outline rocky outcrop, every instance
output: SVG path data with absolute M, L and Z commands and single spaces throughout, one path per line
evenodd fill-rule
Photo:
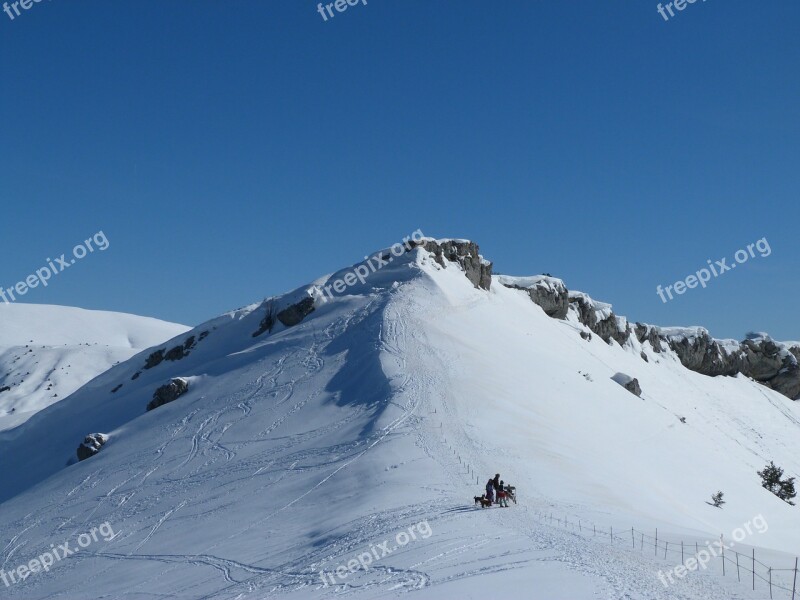
M 82 461 L 93 456 L 98 453 L 104 444 L 108 441 L 109 437 L 108 435 L 100 433 L 93 433 L 86 436 L 81 444 L 77 449 L 77 456 L 79 461 Z
M 544 275 L 529 277 L 515 277 L 500 275 L 495 278 L 500 284 L 508 288 L 521 290 L 526 292 L 534 303 L 541 307 L 548 316 L 558 319 L 566 318 L 569 308 L 569 302 L 568 291 L 563 281 L 556 278 Z
M 465 240 L 435 240 L 428 239 L 416 243 L 432 254 L 436 262 L 446 268 L 446 261 L 458 263 L 464 271 L 467 278 L 477 288 L 489 290 L 492 282 L 492 263 L 484 259 L 479 253 L 479 246 L 473 242 Z
M 623 373 L 617 373 L 611 378 L 617 383 L 636 396 L 641 397 L 642 389 L 637 379 Z
M 277 318 L 284 326 L 289 327 L 299 324 L 303 319 L 315 310 L 313 298 L 308 297 L 300 301 L 277 313 Z
M 172 361 L 177 361 L 189 356 L 191 350 L 196 346 L 198 341 L 202 341 L 208 335 L 209 331 L 203 331 L 197 341 L 194 335 L 189 336 L 183 343 L 176 346 L 167 351 L 166 348 L 160 349 L 153 352 L 146 358 L 143 369 L 146 370 L 156 367 L 165 360 Z M 138 371 L 131 379 L 136 379 L 141 374 Z
M 661 338 L 675 353 L 686 368 L 709 376 L 734 375 L 741 370 L 742 365 L 735 352 L 731 352 L 716 340 L 712 338 L 706 330 L 701 328 L 677 329 L 669 328 L 660 330 Z
M 188 392 L 189 386 L 188 381 L 183 378 L 173 378 L 169 383 L 158 388 L 153 394 L 153 398 L 148 404 L 146 410 L 149 411 L 171 402 Z
M 607 343 L 614 339 L 619 345 L 625 345 L 632 333 L 631 329 L 625 318 L 616 316 L 611 309 L 611 305 L 594 301 L 588 295 L 578 292 L 569 292 L 569 298 L 570 308 L 576 311 L 578 320 Z
M 643 323 L 636 323 L 634 327 L 634 332 L 639 342 L 643 344 L 647 341 L 657 353 L 663 352 L 663 347 L 661 344 L 661 339 L 659 336 L 657 328 Z
M 547 276 L 525 277 L 498 276 L 497 280 L 504 286 L 527 291 L 532 301 L 543 308 L 547 314 L 555 318 L 563 318 L 563 295 L 567 295 L 569 306 L 568 318 L 578 322 L 608 343 L 615 341 L 622 346 L 632 343 L 649 346 L 657 353 L 672 351 L 687 369 L 709 376 L 732 376 L 742 374 L 794 400 L 800 400 L 800 342 L 788 343 L 775 342 L 765 333 L 750 333 L 743 342 L 714 339 L 703 327 L 675 328 L 664 328 L 637 322 L 632 328 L 625 318 L 614 314 L 609 304 L 598 302 L 581 292 L 569 291 L 561 280 Z M 591 335 L 586 330 L 579 332 L 584 339 L 591 340 Z M 644 361 L 648 361 L 646 352 L 639 353 Z
M 277 311 L 275 299 L 270 299 L 264 302 L 263 306 L 265 313 L 261 321 L 257 330 L 253 332 L 252 337 L 257 337 L 266 332 L 271 332 L 278 321 L 287 327 L 292 327 L 300 323 L 310 314 L 315 311 L 315 305 L 313 297 L 307 296 L 301 300 L 287 307 L 280 311 Z
M 676 328 L 651 328 L 659 334 L 659 340 L 674 352 L 685 367 L 702 374 L 710 376 L 732 376 L 741 373 L 792 399 L 800 399 L 800 368 L 797 357 L 800 347 L 775 342 L 766 334 L 750 334 L 742 343 L 731 340 L 717 340 L 711 337 L 707 330 L 698 327 L 682 329 Z M 664 350 L 653 348 L 658 352 Z

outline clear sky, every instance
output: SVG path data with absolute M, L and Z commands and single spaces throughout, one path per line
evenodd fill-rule
M 311 0 L 43 0 L 13 19 L 0 12 L 0 285 L 8 288 L 100 230 L 110 242 L 19 300 L 130 312 L 191 324 L 297 286 L 361 259 L 367 252 L 388 246 L 419 228 L 428 236 L 473 238 L 498 271 L 511 274 L 552 273 L 632 319 L 663 325 L 706 325 L 716 337 L 741 337 L 749 330 L 766 330 L 778 339 L 799 339 L 798 189 L 800 185 L 800 3 L 793 1 L 697 0 L 666 22 L 651 0 L 502 0 L 368 0 L 324 20 Z M 733 253 L 765 237 L 772 250 L 664 304 L 656 290 Z

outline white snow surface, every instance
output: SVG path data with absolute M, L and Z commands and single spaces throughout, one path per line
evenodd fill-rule
M 107 522 L 114 530 L 49 568 L 3 589 L 3 598 L 108 599 L 394 598 L 528 598 L 545 600 L 601 598 L 723 600 L 770 597 L 759 580 L 756 593 L 717 566 L 690 574 L 666 588 L 656 575 L 681 563 L 671 552 L 667 560 L 631 543 L 630 529 L 658 532 L 659 540 L 711 541 L 761 517 L 769 526 L 736 546 L 775 567 L 792 567 L 800 546 L 799 512 L 762 488 L 756 472 L 772 459 L 792 476 L 800 473 L 800 405 L 743 377 L 711 379 L 684 369 L 672 354 L 581 339 L 573 322 L 550 319 L 521 292 L 493 284 L 491 291 L 475 289 L 454 263 L 443 269 L 418 248 L 332 299 L 323 300 L 314 285 L 271 300 L 282 307 L 291 298 L 315 297 L 317 309 L 298 325 L 252 337 L 265 313 L 259 304 L 235 311 L 155 348 L 170 348 L 208 330 L 187 357 L 142 370 L 148 350 L 107 371 L 64 400 L 39 412 L 17 429 L 0 434 L 0 569 L 10 571 L 65 541 L 76 549 L 82 534 Z M 472 503 L 489 478 L 497 473 L 518 488 L 519 504 L 483 510 Z M 190 385 L 187 395 L 147 413 L 144 409 L 154 390 L 174 377 L 185 377 Z M 325 586 L 319 571 L 330 573 L 380 546 L 391 552 Z M 111 434 L 100 454 L 74 465 L 75 449 L 88 432 Z M 636 377 L 644 390 L 640 399 L 610 380 L 618 371 Z M 722 510 L 706 503 L 718 489 L 726 494 Z M 592 522 L 600 533 L 614 526 L 615 541 L 589 531 Z M 416 540 L 397 537 L 416 525 Z
M 48 305 L 0 303 L 0 388 L 7 387 L 11 389 L 0 393 L 0 431 L 10 429 L 23 423 L 40 410 L 64 398 L 113 365 L 126 360 L 138 352 L 187 330 L 186 326 L 129 314 Z

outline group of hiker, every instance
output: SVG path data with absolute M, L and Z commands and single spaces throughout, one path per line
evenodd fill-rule
M 493 478 L 489 479 L 486 485 L 486 499 L 493 503 L 497 504 L 501 507 L 508 507 L 508 498 L 513 492 L 513 487 L 504 485 L 504 481 L 500 480 L 500 475 L 496 474 Z

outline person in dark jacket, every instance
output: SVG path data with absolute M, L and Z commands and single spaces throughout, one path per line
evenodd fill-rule
M 500 484 L 500 474 L 496 474 L 493 480 L 492 480 L 494 491 L 498 491 Z
M 494 483 L 492 479 L 489 479 L 486 485 L 486 497 L 490 502 L 494 502 Z

